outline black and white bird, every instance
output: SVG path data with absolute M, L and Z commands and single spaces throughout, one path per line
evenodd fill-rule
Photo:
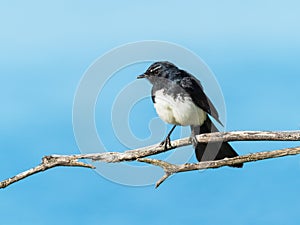
M 207 97 L 199 80 L 189 73 L 166 61 L 154 62 L 146 71 L 144 74 L 138 76 L 137 78 L 147 78 L 153 86 L 152 89 L 152 100 L 157 113 L 164 122 L 174 125 L 165 139 L 161 144 L 165 144 L 165 148 L 172 147 L 170 144 L 170 136 L 177 125 L 191 127 L 193 145 L 195 149 L 196 157 L 198 161 L 204 161 L 217 160 L 225 158 L 231 158 L 239 155 L 234 150 L 227 142 L 211 143 L 201 143 L 197 142 L 195 135 L 204 133 L 217 132 L 218 130 L 211 120 L 209 115 L 221 124 L 218 113 L 209 98 Z M 232 167 L 242 167 L 244 164 L 236 164 Z

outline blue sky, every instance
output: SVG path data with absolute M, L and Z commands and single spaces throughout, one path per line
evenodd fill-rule
M 300 82 L 300 54 L 299 3 L 295 1 L 253 1 L 249 2 L 231 1 L 155 1 L 148 2 L 138 1 L 116 2 L 96 1 L 12 1 L 0 3 L 0 99 L 1 103 L 0 118 L 1 180 L 38 164 L 42 156 L 52 154 L 73 154 L 79 152 L 73 132 L 72 119 L 72 103 L 81 77 L 95 59 L 117 46 L 130 42 L 146 40 L 159 40 L 172 42 L 186 47 L 202 58 L 213 71 L 222 89 L 227 108 L 227 130 L 294 130 L 300 128 L 299 86 Z M 241 170 L 227 168 L 179 174 L 168 180 L 156 191 L 153 186 L 139 187 L 123 186 L 107 180 L 91 170 L 76 168 L 56 168 L 29 178 L 0 191 L 0 202 L 1 220 L 3 224 L 53 224 L 58 222 L 65 224 L 160 224 L 165 223 L 180 224 L 184 223 L 195 224 L 298 224 L 300 205 L 298 197 L 300 185 L 300 159 L 296 156 L 248 164 Z M 297 143 L 248 143 L 232 143 L 239 154 L 276 149 L 296 145 Z M 140 108 L 132 113 L 143 113 L 144 124 L 157 115 L 149 102 L 145 101 Z M 150 134 L 148 128 L 143 129 L 132 119 L 133 130 L 142 138 Z M 133 79 L 145 68 L 141 65 L 127 75 Z M 108 132 L 106 142 L 118 147 L 114 137 Z M 101 103 L 97 103 L 97 112 L 101 114 Z M 128 77 L 119 83 L 131 82 Z M 110 101 L 102 105 L 111 105 Z

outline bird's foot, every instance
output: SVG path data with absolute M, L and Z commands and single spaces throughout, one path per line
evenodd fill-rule
M 190 139 L 190 140 L 194 147 L 195 146 L 196 146 L 198 142 L 196 137 L 195 136 L 191 136 Z
M 165 140 L 160 143 L 160 146 L 164 146 L 164 150 L 172 149 L 176 147 L 171 145 L 171 141 L 169 136 L 167 136 Z

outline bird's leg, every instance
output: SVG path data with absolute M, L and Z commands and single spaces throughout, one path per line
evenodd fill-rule
M 200 130 L 200 128 L 202 127 L 198 126 L 191 125 L 191 134 L 190 139 L 194 147 L 196 147 L 198 143 L 196 136 L 197 135 L 201 133 Z
M 167 150 L 169 146 L 170 149 L 174 148 L 173 147 L 171 144 L 170 136 L 174 130 L 176 126 L 175 124 L 169 132 L 165 140 L 160 143 L 160 146 L 164 146 L 164 149 Z

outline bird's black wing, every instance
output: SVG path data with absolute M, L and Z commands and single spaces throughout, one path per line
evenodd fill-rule
M 222 123 L 219 119 L 219 117 L 218 113 L 216 109 L 210 100 L 206 95 L 203 90 L 203 88 L 200 82 L 200 81 L 190 74 L 185 71 L 182 70 L 181 73 L 184 74 L 182 79 L 181 79 L 179 84 L 182 89 L 191 97 L 193 101 L 196 105 L 207 113 L 209 114 L 217 121 L 222 125 Z

